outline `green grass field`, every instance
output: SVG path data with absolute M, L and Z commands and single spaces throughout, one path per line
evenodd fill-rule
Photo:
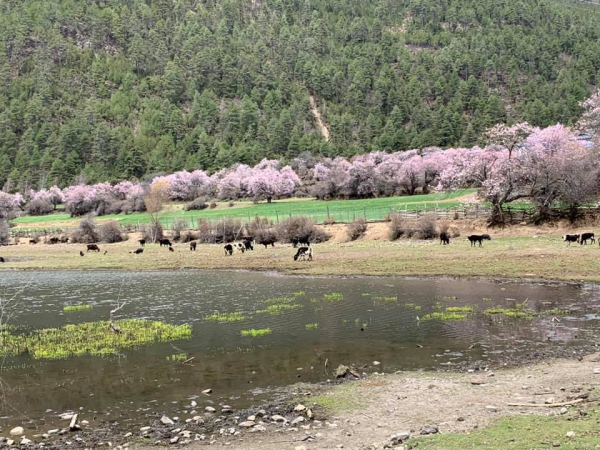
M 410 210 L 440 207 L 451 208 L 460 206 L 459 198 L 475 192 L 471 189 L 444 193 L 398 197 L 391 197 L 368 199 L 327 201 L 311 199 L 291 199 L 255 204 L 250 201 L 236 202 L 231 208 L 227 202 L 220 202 L 216 208 L 199 211 L 184 211 L 184 204 L 168 204 L 161 214 L 161 221 L 168 229 L 175 219 L 184 219 L 189 221 L 191 228 L 196 227 L 199 219 L 218 220 L 225 218 L 235 218 L 248 221 L 257 216 L 266 217 L 274 221 L 282 220 L 291 216 L 305 215 L 321 224 L 329 215 L 337 222 L 348 222 L 364 216 L 369 220 L 381 220 L 393 210 Z M 73 227 L 78 218 L 71 218 L 68 213 L 58 212 L 47 216 L 23 216 L 13 222 L 26 229 Z M 149 215 L 145 213 L 135 213 L 127 215 L 121 214 L 100 216 L 102 220 L 117 220 L 122 225 L 137 225 L 149 222 Z

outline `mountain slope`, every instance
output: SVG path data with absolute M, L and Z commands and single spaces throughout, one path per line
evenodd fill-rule
M 214 170 L 238 161 L 253 163 L 264 157 L 292 158 L 305 150 L 326 155 L 349 155 L 372 150 L 396 150 L 436 145 L 474 145 L 485 128 L 497 122 L 526 120 L 540 127 L 559 122 L 572 123 L 579 114 L 578 103 L 593 90 L 600 65 L 600 10 L 594 5 L 536 0 L 249 0 L 0 0 L 0 186 L 10 179 L 9 188 L 71 183 L 82 172 L 89 181 L 137 177 L 156 172 L 198 168 Z M 319 116 L 310 108 L 313 95 Z M 329 140 L 323 138 L 322 130 L 327 129 Z

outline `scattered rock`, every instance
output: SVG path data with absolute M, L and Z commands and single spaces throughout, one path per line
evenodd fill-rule
M 378 366 L 382 363 L 378 361 L 374 361 L 372 362 L 373 366 Z
M 334 373 L 337 379 L 338 378 L 360 378 L 360 376 L 355 372 L 351 370 L 348 366 L 340 364 Z
M 287 419 L 280 415 L 273 415 L 271 418 L 272 421 L 277 422 L 287 422 Z
M 160 420 L 162 424 L 167 425 L 174 425 L 174 421 L 172 420 L 168 417 L 164 415 L 163 415 Z
M 263 417 L 261 416 L 266 416 L 266 414 L 267 414 L 265 410 L 262 409 L 260 410 L 256 413 L 256 416 Z
M 265 432 L 268 430 L 262 425 L 256 425 L 249 431 L 254 432 Z
M 460 422 L 464 422 L 465 420 L 465 418 L 461 416 L 457 418 L 457 421 Z
M 195 422 L 200 423 L 198 424 L 202 424 L 204 423 L 204 419 L 200 416 L 195 416 L 191 419 Z
M 555 398 L 554 397 L 550 397 L 545 399 L 545 404 L 552 404 L 556 402 Z
M 391 441 L 393 445 L 397 445 L 402 443 L 410 438 L 410 433 L 408 432 L 400 432 L 391 436 Z
M 223 407 L 221 411 L 224 414 L 229 414 L 233 413 L 233 410 L 229 407 Z
M 10 435 L 13 436 L 19 436 L 23 435 L 24 431 L 24 428 L 19 426 L 20 427 L 16 427 L 10 430 Z
M 556 441 L 552 443 L 552 446 L 555 447 L 560 447 L 561 445 L 562 444 L 558 441 Z
M 194 408 L 197 406 L 197 402 L 193 400 L 192 400 L 190 404 L 191 407 Z
M 49 435 L 58 434 L 60 430 L 58 429 L 52 429 L 54 430 L 50 430 L 47 432 Z
M 480 385 L 484 384 L 484 381 L 481 379 L 474 379 L 470 381 L 472 385 Z
M 306 414 L 307 418 L 310 420 L 314 418 L 314 415 L 311 409 L 307 409 Z
M 498 411 L 497 407 L 491 405 L 487 405 L 489 406 L 486 406 L 486 411 L 491 412 L 496 412 Z
M 562 415 L 567 413 L 568 411 L 569 410 L 565 407 L 561 407 L 563 408 L 560 408 L 559 413 Z
M 146 432 L 151 430 L 151 427 L 150 426 L 147 426 L 140 428 L 141 433 L 142 432 Z
M 27 437 L 22 437 L 21 444 L 22 445 L 28 445 L 34 443 L 31 440 L 26 438 Z
M 304 405 L 300 404 L 298 404 L 294 409 L 295 412 L 302 412 L 306 410 L 307 409 Z
M 300 416 L 301 417 L 298 417 L 291 422 L 292 426 L 296 425 L 302 422 L 304 422 L 304 417 Z
M 206 406 L 208 407 L 205 407 L 205 411 L 209 413 L 215 413 L 216 411 L 216 409 L 210 406 Z
M 212 389 L 206 389 L 202 391 L 202 394 L 208 395 L 212 393 L 213 392 Z
M 11 439 L 7 439 L 6 442 L 7 445 L 10 446 L 14 445 L 15 441 Z
M 253 421 L 253 423 L 256 419 L 256 416 L 254 415 L 250 415 L 252 416 L 248 416 L 247 420 L 249 421 Z
M 435 434 L 439 432 L 439 429 L 437 425 L 424 425 L 421 430 L 419 434 L 424 435 Z
M 593 374 L 600 374 L 600 368 L 595 369 L 593 370 Z
M 569 431 L 566 433 L 566 437 L 571 438 L 573 438 L 575 436 L 575 432 L 573 431 Z
M 128 438 L 132 436 L 134 434 L 130 432 L 127 433 L 124 435 L 124 438 Z
M 253 421 L 244 421 L 239 424 L 240 427 L 245 428 L 250 428 L 254 426 L 255 424 L 255 422 Z
M 178 436 L 174 436 L 176 437 L 171 438 L 170 443 L 172 444 L 176 444 L 179 440 L 180 438 Z
M 82 420 L 80 423 L 83 425 L 89 425 L 89 421 L 85 420 Z

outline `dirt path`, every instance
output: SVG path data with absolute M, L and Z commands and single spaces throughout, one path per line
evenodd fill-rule
M 594 369 L 600 369 L 600 353 L 586 357 L 583 361 L 573 360 L 549 361 L 526 367 L 490 372 L 480 372 L 460 374 L 434 373 L 411 373 L 372 377 L 366 380 L 345 384 L 334 388 L 327 401 L 334 406 L 334 413 L 326 420 L 313 422 L 305 429 L 268 423 L 264 433 L 246 433 L 230 440 L 217 439 L 212 446 L 249 450 L 293 450 L 304 445 L 308 449 L 357 449 L 383 448 L 392 434 L 405 431 L 415 434 L 426 424 L 437 425 L 441 433 L 462 433 L 489 425 L 491 421 L 507 415 L 560 414 L 560 408 L 538 407 L 508 407 L 508 403 L 543 403 L 547 400 L 563 402 L 600 386 L 600 374 L 594 374 Z M 192 444 L 191 449 L 203 448 L 209 442 L 204 441 Z M 569 407 L 567 414 L 575 413 L 577 405 Z M 311 442 L 301 441 L 308 435 L 316 438 Z M 304 405 L 312 407 L 311 401 L 306 400 Z M 484 383 L 475 386 L 474 381 Z
M 315 98 L 311 95 L 309 95 L 309 99 L 311 108 L 311 112 L 314 116 L 316 120 L 319 131 L 325 140 L 329 142 L 330 134 L 328 129 L 324 122 L 316 104 Z

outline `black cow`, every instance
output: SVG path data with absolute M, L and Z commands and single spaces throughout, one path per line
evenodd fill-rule
M 440 244 L 446 245 L 450 244 L 450 238 L 449 234 L 445 232 L 441 232 L 440 235 Z
M 60 238 L 60 242 L 63 243 L 68 243 L 69 239 L 69 238 L 65 236 L 61 236 Z
M 80 251 L 79 253 L 82 258 L 84 255 L 83 251 Z
M 224 247 L 226 257 L 227 255 L 231 256 L 233 253 L 233 246 L 230 244 L 226 244 Z
M 61 241 L 60 240 L 58 237 L 51 237 L 47 242 L 47 243 L 52 245 L 57 244 Z
M 266 238 L 259 241 L 260 246 L 261 245 L 264 245 L 266 249 L 270 244 L 273 248 L 274 247 L 275 239 L 273 238 Z
M 170 252 L 174 252 L 174 250 L 172 246 L 169 246 L 168 248 Z
M 87 252 L 92 251 L 100 252 L 98 245 L 94 244 L 87 244 Z
M 488 234 L 484 234 L 482 235 L 471 235 L 466 238 L 471 242 L 471 246 L 475 246 L 476 242 L 478 242 L 481 248 L 483 240 L 491 240 L 491 238 Z
M 137 254 L 142 254 L 144 250 L 143 248 L 139 248 L 137 249 L 132 253 Z
M 34 239 L 30 239 L 29 242 L 30 245 L 34 244 L 33 245 L 37 244 L 37 241 Z
M 166 246 L 171 247 L 172 245 L 171 241 L 168 239 L 159 239 L 159 243 L 161 247 L 164 246 Z
M 6 262 L 4 258 L 2 257 L 0 257 L 0 263 L 5 263 Z
M 294 249 L 295 247 L 296 249 L 297 245 L 301 245 L 310 246 L 310 242 L 308 238 L 306 237 L 300 238 L 294 237 L 296 238 L 292 238 L 292 244 Z
M 193 241 L 191 242 L 190 243 L 190 251 L 196 251 L 197 243 L 198 242 Z
M 300 258 L 304 260 L 308 257 L 308 260 L 312 260 L 313 253 L 312 248 L 308 247 L 300 247 L 297 252 L 294 256 L 294 261 L 296 261 Z
M 594 244 L 595 244 L 595 237 L 594 233 L 582 233 L 580 239 L 580 244 L 582 245 L 586 244 L 587 246 L 587 241 L 590 240 L 591 242 L 589 243 Z
M 141 239 L 137 241 L 139 242 L 139 243 L 143 248 L 145 245 L 146 241 L 145 239 Z
M 253 250 L 253 245 L 251 240 L 244 240 L 243 243 L 245 250 Z
M 563 236 L 563 241 L 567 242 L 569 247 L 572 242 L 578 242 L 579 240 L 580 235 L 579 234 L 575 234 L 571 235 L 568 234 Z

